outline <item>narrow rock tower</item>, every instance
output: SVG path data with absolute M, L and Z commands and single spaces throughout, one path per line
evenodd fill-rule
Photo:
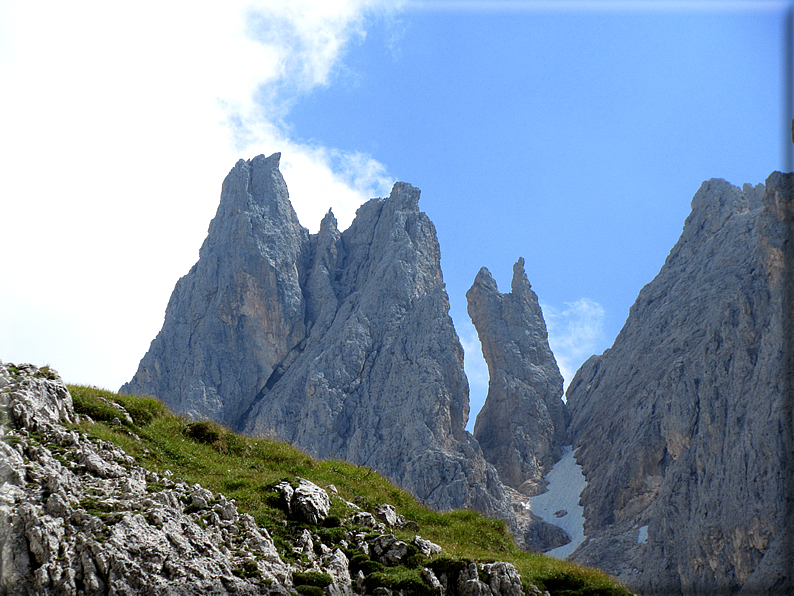
M 173 412 L 197 419 L 210 419 L 234 428 L 279 366 L 306 338 L 305 305 L 300 282 L 309 247 L 309 232 L 301 226 L 289 200 L 287 188 L 279 170 L 280 152 L 267 157 L 261 155 L 249 161 L 239 160 L 223 182 L 220 204 L 199 253 L 199 261 L 177 283 L 168 303 L 163 326 L 140 363 L 134 378 L 120 389 L 122 393 L 155 395 L 162 399 Z
M 532 290 L 524 269 L 524 259 L 520 258 L 513 268 L 512 291 L 508 294 L 501 294 L 489 271 L 485 267 L 480 270 L 467 294 L 469 314 L 478 332 L 490 377 L 487 399 L 476 421 L 474 434 L 487 460 L 497 468 L 502 482 L 530 496 L 543 492 L 544 484 L 542 477 L 562 455 L 562 446 L 566 444 L 566 411 L 562 401 L 563 379 L 548 343 L 547 329 L 537 297 Z

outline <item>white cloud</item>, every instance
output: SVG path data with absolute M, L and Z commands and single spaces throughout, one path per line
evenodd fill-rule
M 37 2 L 6 0 L 0 3 L 0 131 L 0 198 L 4 227 L 0 247 L 4 260 L 0 277 L 0 359 L 52 363 L 69 381 L 90 382 L 114 388 L 129 379 L 158 329 L 174 282 L 192 266 L 217 206 L 222 179 L 238 159 L 281 150 L 284 173 L 302 223 L 314 231 L 330 206 L 344 226 L 363 200 L 387 193 L 391 182 L 384 167 L 367 155 L 299 144 L 290 139 L 282 120 L 295 98 L 333 80 L 348 46 L 364 37 L 368 17 L 391 13 L 396 4 L 370 0 L 227 1 L 215 4 L 142 0 L 133 4 L 88 0 Z
M 284 139 L 285 152 L 282 156 L 281 169 L 288 184 L 291 197 L 300 197 L 293 204 L 301 222 L 315 232 L 323 215 L 332 207 L 340 229 L 345 229 L 353 220 L 356 210 L 364 199 L 387 196 L 394 181 L 387 174 L 384 166 L 369 156 L 361 153 L 351 153 L 323 147 L 298 146 Z
M 548 332 L 550 346 L 563 376 L 566 390 L 575 373 L 584 361 L 592 355 L 597 347 L 604 339 L 604 325 L 606 312 L 600 304 L 587 298 L 581 298 L 573 302 L 566 302 L 563 309 L 546 304 L 541 305 Z

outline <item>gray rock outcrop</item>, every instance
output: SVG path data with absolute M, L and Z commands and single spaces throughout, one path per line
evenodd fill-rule
M 0 412 L 9 412 L 0 430 L 0 595 L 54 594 L 73 595 L 125 594 L 194 595 L 212 593 L 264 594 L 290 594 L 293 574 L 280 557 L 266 529 L 258 527 L 251 516 L 238 513 L 234 504 L 200 486 L 174 482 L 135 465 L 134 460 L 114 445 L 65 428 L 64 424 L 76 421 L 69 392 L 57 374 L 29 365 L 12 366 L 0 363 Z M 185 513 L 185 503 L 192 503 L 197 512 Z M 151 489 L 166 484 L 169 488 Z
M 415 535 L 413 540 L 413 544 L 418 547 L 421 553 L 428 557 L 441 552 L 442 548 L 438 545 L 428 540 L 423 540 L 420 535 Z
M 392 534 L 378 536 L 370 545 L 370 556 L 375 560 L 386 566 L 391 566 L 398 565 L 403 557 L 407 556 L 408 550 L 408 545 L 404 542 L 398 539 Z
M 163 326 L 124 392 L 159 396 L 176 413 L 219 421 L 250 435 L 283 439 L 320 458 L 338 458 L 370 466 L 435 508 L 472 508 L 510 520 L 513 515 L 496 470 L 484 460 L 477 441 L 464 430 L 469 414 L 468 385 L 463 368 L 463 351 L 448 313 L 449 305 L 440 269 L 440 253 L 433 223 L 418 209 L 419 191 L 406 183 L 396 183 L 388 199 L 374 199 L 361 206 L 350 228 L 341 233 L 331 212 L 323 219 L 319 233 L 311 235 L 298 223 L 278 168 L 279 154 L 238 162 L 224 182 L 220 205 L 196 265 L 177 284 L 168 305 Z
M 330 499 L 326 491 L 308 480 L 300 479 L 299 485 L 292 494 L 289 506 L 290 510 L 297 519 L 302 520 L 315 525 L 321 523 L 327 518 L 331 504 Z
M 406 521 L 403 515 L 398 514 L 393 506 L 389 504 L 382 504 L 375 515 L 380 520 L 388 527 L 394 528 L 395 527 L 400 528 L 406 525 Z
M 519 575 L 512 564 L 500 562 L 485 564 L 470 563 L 467 568 L 460 572 L 457 582 L 458 596 L 524 596 L 524 589 Z
M 529 550 L 544 553 L 548 551 L 570 543 L 572 538 L 560 527 L 547 522 L 538 516 L 530 513 L 531 518 L 528 523 L 520 525 L 522 531 L 524 542 Z
M 548 343 L 547 329 L 537 297 L 532 290 L 524 269 L 524 259 L 520 258 L 514 266 L 511 293 L 501 294 L 486 267 L 480 270 L 467 294 L 469 314 L 478 332 L 490 378 L 487 398 L 477 418 L 474 433 L 487 461 L 495 466 L 503 483 L 529 496 L 543 492 L 544 485 L 543 477 L 562 454 L 562 446 L 566 444 L 566 413 L 563 401 L 563 379 Z
M 791 302 L 792 216 L 794 212 L 794 174 L 773 173 L 762 186 L 738 188 L 718 179 L 705 182 L 692 200 L 692 209 L 681 236 L 656 278 L 643 288 L 612 348 L 585 362 L 568 388 L 567 399 L 571 412 L 569 432 L 588 483 L 582 494 L 587 540 L 572 554 L 572 560 L 604 569 L 643 594 L 792 594 L 791 510 L 785 506 L 791 495 L 791 379 L 786 377 L 786 358 L 791 358 L 791 319 L 786 319 L 784 305 Z

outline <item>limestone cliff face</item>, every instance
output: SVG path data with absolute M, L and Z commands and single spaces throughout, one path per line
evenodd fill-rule
M 571 413 L 569 432 L 588 483 L 582 494 L 588 539 L 571 557 L 578 562 L 599 566 L 645 594 L 791 593 L 792 580 L 785 506 L 791 444 L 791 402 L 784 376 L 786 347 L 783 310 L 786 288 L 784 251 L 794 203 L 794 175 L 772 174 L 764 185 L 739 189 L 722 180 L 706 181 L 695 196 L 681 237 L 656 278 L 643 288 L 612 348 L 582 365 L 566 393 Z
M 221 421 L 250 434 L 284 439 L 321 458 L 341 458 L 375 468 L 438 509 L 469 507 L 512 520 L 509 502 L 495 469 L 485 461 L 477 443 L 464 429 L 469 414 L 468 385 L 463 369 L 463 351 L 448 314 L 449 305 L 440 269 L 440 252 L 433 224 L 418 208 L 419 190 L 398 182 L 387 199 L 374 199 L 361 206 L 351 227 L 340 233 L 332 214 L 326 216 L 317 235 L 310 235 L 300 225 L 289 202 L 276 155 L 238 162 L 224 183 L 220 206 L 195 267 L 178 282 L 169 304 L 164 325 L 125 392 L 157 395 L 178 413 Z
M 419 191 L 408 184 L 397 183 L 388 199 L 374 199 L 361 207 L 351 227 L 340 235 L 332 218 L 326 217 L 319 233 L 306 289 L 309 334 L 303 349 L 275 383 L 253 406 L 243 429 L 251 435 L 281 437 L 319 457 L 337 457 L 374 467 L 430 504 L 443 508 L 470 507 L 507 516 L 507 501 L 494 468 L 485 462 L 477 445 L 464 429 L 468 416 L 468 385 L 463 369 L 463 351 L 448 314 L 449 305 L 440 270 L 440 253 L 433 224 L 418 208 Z
M 288 199 L 287 187 L 278 169 L 280 153 L 267 158 L 259 156 L 247 162 L 240 159 L 224 181 L 219 208 L 200 251 L 200 259 L 187 274 L 178 281 L 169 301 L 162 330 L 152 342 L 133 379 L 121 388 L 122 393 L 158 395 L 174 412 L 195 418 L 208 419 L 234 426 L 279 365 L 306 338 L 305 305 L 300 283 L 309 237 L 308 231 L 301 226 Z
M 540 306 L 524 271 L 524 261 L 521 257 L 514 266 L 511 293 L 501 294 L 487 268 L 481 269 L 467 294 L 469 314 L 478 332 L 490 377 L 488 396 L 475 424 L 474 434 L 487 460 L 497 468 L 502 482 L 530 496 L 542 491 L 544 485 L 542 477 L 561 456 L 562 446 L 566 444 L 566 412 L 562 400 L 563 380 L 548 343 L 548 335 Z

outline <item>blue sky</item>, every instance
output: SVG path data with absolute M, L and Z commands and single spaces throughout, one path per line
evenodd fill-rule
M 88 1 L 40 7 L 12 0 L 0 0 L 0 78 L 7 90 L 0 99 L 0 201 L 9 230 L 0 240 L 0 360 L 51 363 L 67 380 L 116 388 L 129 379 L 158 329 L 174 282 L 193 264 L 218 200 L 222 179 L 237 159 L 281 151 L 284 174 L 302 223 L 313 231 L 330 205 L 344 227 L 361 201 L 386 194 L 393 180 L 406 180 L 423 190 L 420 205 L 436 224 L 453 319 L 467 351 L 473 418 L 487 392 L 487 375 L 466 310 L 465 293 L 481 266 L 488 266 L 503 291 L 508 290 L 513 262 L 521 255 L 549 324 L 553 348 L 567 380 L 583 360 L 611 345 L 641 287 L 654 277 L 679 235 L 692 197 L 703 181 L 716 176 L 737 185 L 762 182 L 774 170 L 788 170 L 783 26 L 790 2 L 391 2 L 363 1 L 227 2 L 198 12 L 187 4 L 143 2 L 126 9 Z

